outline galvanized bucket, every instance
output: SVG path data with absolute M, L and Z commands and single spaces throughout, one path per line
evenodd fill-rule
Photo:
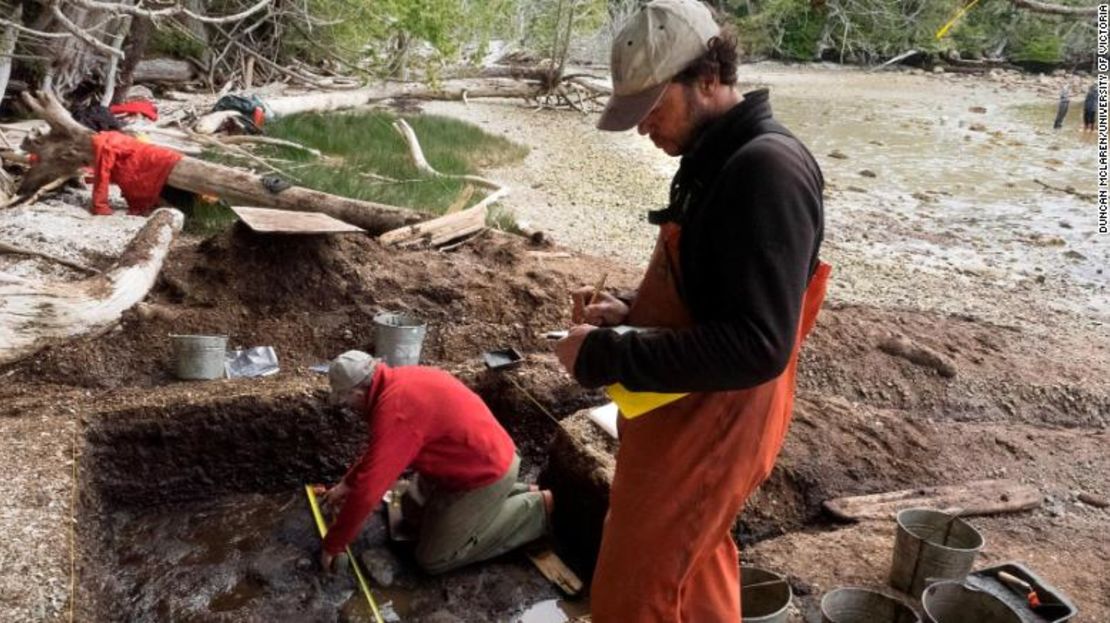
M 891 586 L 916 598 L 920 596 L 925 587 L 939 580 L 962 580 L 967 576 L 984 542 L 978 531 L 955 515 L 936 510 L 919 508 L 903 510 L 897 514 L 897 530 L 890 577 Z
M 900 601 L 871 590 L 860 588 L 837 588 L 825 594 L 820 603 L 823 623 L 920 623 L 920 619 L 910 607 Z
M 930 585 L 921 596 L 922 606 L 930 623 L 1022 623 L 1022 617 L 1003 601 L 994 595 L 965 585 L 958 581 L 946 581 Z
M 375 331 L 375 354 L 391 366 L 419 365 L 422 344 L 426 333 L 426 323 L 414 316 L 402 314 L 382 313 L 374 317 Z
M 206 335 L 171 335 L 173 356 L 174 372 L 176 377 L 183 380 L 209 380 L 225 377 L 225 355 L 228 336 Z
M 743 623 L 786 623 L 793 590 L 783 575 L 756 567 L 741 566 L 741 606 Z

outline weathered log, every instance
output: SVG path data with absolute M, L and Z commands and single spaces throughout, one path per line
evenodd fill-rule
M 542 87 L 513 80 L 497 79 L 482 80 L 464 80 L 448 81 L 438 88 L 407 83 L 392 83 L 360 89 L 332 92 L 326 92 L 276 98 L 266 102 L 277 117 L 308 112 L 324 112 L 357 107 L 392 99 L 405 99 L 463 101 L 467 99 L 488 97 L 511 98 L 533 98 L 542 93 Z
M 184 156 L 169 174 L 167 185 L 192 192 L 218 196 L 236 204 L 304 212 L 319 212 L 360 227 L 375 235 L 424 220 L 422 214 L 408 209 L 333 195 L 318 191 L 292 186 L 275 193 L 267 189 L 262 177 L 253 173 Z M 49 181 L 48 173 L 71 172 L 75 168 L 92 161 L 91 131 L 75 122 L 52 94 L 45 93 L 37 99 L 26 94 L 25 101 L 52 128 L 49 134 L 25 141 L 27 151 L 38 154 L 41 162 L 29 171 L 19 194 L 29 194 L 26 180 Z
M 825 508 L 837 518 L 848 521 L 858 521 L 864 519 L 892 519 L 903 509 L 920 507 L 935 508 L 963 516 L 987 515 L 1016 512 L 1035 508 L 1041 504 L 1044 496 L 1034 487 L 1009 480 L 982 480 L 959 485 L 927 487 L 828 500 L 824 504 Z
M 472 208 L 449 214 L 424 222 L 394 230 L 381 235 L 379 239 L 383 244 L 404 247 L 423 245 L 435 247 L 479 231 L 485 227 L 489 202 L 484 200 Z
M 0 241 L 0 254 L 5 253 L 15 254 L 41 258 L 50 261 L 87 273 L 99 273 L 100 271 L 79 263 L 48 253 L 26 248 Z
M 375 235 L 424 220 L 424 216 L 414 211 L 403 208 L 338 196 L 301 187 L 293 186 L 278 193 L 271 193 L 263 184 L 262 177 L 249 172 L 184 156 L 171 172 L 167 182 L 170 186 L 192 192 L 219 196 L 230 203 L 302 212 L 319 212 L 360 227 Z
M 137 63 L 134 69 L 132 77 L 134 82 L 175 83 L 187 82 L 194 79 L 198 73 L 190 62 L 176 59 L 159 58 L 157 59 L 145 59 Z
M 12 23 L 3 30 L 0 34 L 0 98 L 1 100 L 6 92 L 12 66 L 12 57 L 19 33 L 15 25 L 20 22 L 22 14 L 22 5 L 18 3 L 10 17 Z
M 16 361 L 49 346 L 67 342 L 79 337 L 99 334 L 113 326 L 122 314 L 144 298 L 154 283 L 174 237 L 182 229 L 183 215 L 175 210 L 162 209 L 155 212 L 126 248 L 114 265 L 104 274 L 79 281 L 40 283 L 21 280 L 0 283 L 0 365 Z

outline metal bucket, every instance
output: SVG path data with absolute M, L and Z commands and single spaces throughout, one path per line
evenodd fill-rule
M 786 579 L 781 575 L 761 568 L 741 566 L 741 606 L 743 623 L 787 623 L 788 610 L 792 597 L 792 590 Z
M 910 607 L 900 601 L 871 590 L 859 588 L 837 588 L 825 594 L 820 604 L 823 623 L 920 623 L 920 619 Z
M 375 331 L 375 354 L 391 366 L 419 365 L 422 344 L 426 333 L 426 323 L 414 316 L 402 314 L 382 313 L 374 317 Z
M 966 586 L 962 582 L 946 581 L 930 585 L 924 592 L 921 598 L 926 617 L 932 623 L 1022 623 L 1022 617 L 1003 601 L 989 593 Z
M 171 335 L 172 343 L 174 371 L 176 377 L 183 380 L 209 380 L 225 377 L 225 355 L 228 336 L 188 335 Z
M 978 531 L 956 516 L 935 509 L 905 509 L 897 514 L 897 530 L 890 577 L 891 586 L 916 598 L 920 596 L 925 587 L 937 580 L 962 580 L 967 576 L 984 542 Z

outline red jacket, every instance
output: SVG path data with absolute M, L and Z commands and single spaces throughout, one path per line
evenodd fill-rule
M 411 366 L 394 368 L 379 362 L 373 377 L 366 407 L 369 441 L 363 456 L 345 475 L 344 480 L 351 490 L 335 522 L 329 529 L 324 542 L 325 551 L 333 556 L 342 552 L 358 533 L 366 517 L 380 502 L 385 492 L 409 465 L 434 485 L 450 491 L 472 490 L 494 483 L 507 473 L 515 453 L 515 444 L 479 397 L 449 373 L 431 367 Z

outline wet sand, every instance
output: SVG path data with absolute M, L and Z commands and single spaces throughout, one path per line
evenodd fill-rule
M 1081 103 L 1073 106 L 1064 130 L 1051 130 L 1057 86 L 1064 78 L 1017 75 L 971 76 L 898 71 L 879 73 L 834 66 L 790 66 L 762 63 L 741 67 L 741 89 L 769 87 L 775 114 L 811 148 L 827 178 L 825 259 L 835 266 L 830 300 L 965 314 L 1038 332 L 1073 323 L 1094 328 L 1110 323 L 1110 300 L 1106 288 L 1110 243 L 1095 233 L 1095 202 L 1040 186 L 1035 179 L 1056 187 L 1094 192 L 1097 156 L 1092 136 L 1080 134 Z M 669 181 L 678 164 L 635 133 L 603 134 L 592 127 L 597 116 L 531 109 L 515 102 L 470 101 L 470 105 L 434 102 L 424 111 L 459 117 L 528 145 L 532 151 L 523 164 L 487 173 L 513 187 L 506 204 L 519 218 L 571 247 L 643 265 L 655 238 L 643 214 L 664 205 Z

